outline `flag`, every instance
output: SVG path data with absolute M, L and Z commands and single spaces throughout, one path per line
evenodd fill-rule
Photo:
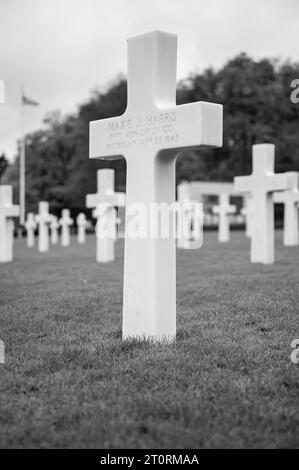
M 35 106 L 39 106 L 39 103 L 31 99 L 30 99 L 23 94 L 22 97 L 22 105 L 28 105 Z

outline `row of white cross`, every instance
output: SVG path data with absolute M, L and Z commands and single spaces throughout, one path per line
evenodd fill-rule
M 246 236 L 252 237 L 251 256 L 251 261 L 268 264 L 272 264 L 274 260 L 274 217 L 273 204 L 284 204 L 284 218 L 283 241 L 284 246 L 295 246 L 299 244 L 298 218 L 299 196 L 299 174 L 295 172 L 288 172 L 281 174 L 274 174 L 275 148 L 273 144 L 259 144 L 252 147 L 253 172 L 250 177 L 235 177 L 234 192 L 230 187 L 228 192 L 222 192 L 221 183 L 197 183 L 202 193 L 206 191 L 205 184 L 211 185 L 208 189 L 209 194 L 219 194 L 219 205 L 213 207 L 213 212 L 219 215 L 219 227 L 218 238 L 220 242 L 229 242 L 229 215 L 236 213 L 236 206 L 229 204 L 230 195 L 237 195 L 244 194 L 244 201 L 245 205 L 240 212 L 245 216 L 246 224 Z M 184 183 L 178 187 L 179 198 L 192 200 L 192 184 Z
M 61 245 L 65 247 L 70 246 L 70 228 L 74 222 L 71 218 L 69 209 L 62 209 L 62 216 L 59 220 L 54 215 L 49 213 L 49 203 L 42 200 L 39 204 L 39 212 L 37 216 L 32 213 L 28 213 L 25 225 L 27 236 L 27 246 L 31 248 L 35 245 L 35 231 L 38 225 L 38 248 L 39 252 L 49 252 L 50 240 L 53 245 L 58 243 L 59 238 L 58 231 L 61 226 Z M 14 227 L 13 218 L 18 217 L 20 212 L 18 205 L 13 205 L 12 190 L 12 186 L 1 185 L 0 188 L 0 262 L 10 262 L 13 258 L 13 249 Z M 84 243 L 87 221 L 84 213 L 77 215 L 78 237 L 78 243 Z M 49 237 L 49 227 L 51 235 Z
M 127 163 L 126 204 L 126 227 L 131 223 L 131 214 L 128 209 L 136 202 L 140 203 L 150 211 L 151 204 L 175 204 L 175 160 L 181 150 L 222 146 L 222 106 L 214 103 L 200 102 L 176 106 L 176 62 L 177 36 L 159 30 L 128 40 L 128 106 L 123 116 L 90 122 L 90 158 L 125 158 Z M 123 308 L 123 338 L 137 337 L 172 340 L 176 333 L 176 270 L 174 238 L 151 237 L 139 238 L 125 237 Z M 250 231 L 251 237 L 251 262 L 273 263 L 274 259 L 274 226 L 273 193 L 280 191 L 293 191 L 299 186 L 294 184 L 296 173 L 274 174 L 274 146 L 269 144 L 253 146 L 253 171 L 251 176 L 235 178 L 235 192 L 251 196 L 252 214 Z M 223 196 L 218 210 L 222 236 L 227 236 L 227 225 L 220 221 L 227 219 L 221 215 L 235 210 L 230 206 L 228 198 Z M 115 206 L 124 204 L 123 198 L 112 191 L 107 198 L 107 210 L 114 225 Z M 91 208 L 104 200 L 97 195 L 87 197 L 87 205 Z M 170 234 L 173 220 L 169 218 Z
M 119 221 L 115 207 L 123 207 L 125 203 L 125 193 L 114 193 L 114 170 L 110 169 L 98 170 L 98 193 L 87 196 L 87 207 L 94 208 L 92 215 L 96 218 L 99 225 L 103 216 L 107 225 L 109 236 L 97 239 L 97 262 L 114 261 L 114 242 L 117 237 L 116 226 Z M 68 209 L 62 210 L 61 220 L 49 213 L 49 203 L 41 201 L 39 205 L 39 213 L 36 217 L 33 213 L 28 213 L 25 225 L 27 233 L 27 247 L 33 247 L 35 243 L 35 230 L 39 225 L 39 239 L 38 246 L 41 253 L 49 250 L 49 233 L 48 228 L 50 228 L 50 237 L 52 245 L 58 243 L 58 230 L 61 226 L 61 246 L 70 246 L 70 228 L 74 222 Z M 290 246 L 299 244 L 298 219 L 298 206 L 299 202 L 298 179 L 297 173 L 290 173 L 294 186 L 292 190 L 275 192 L 273 196 L 273 202 L 284 204 L 285 208 L 284 235 L 284 246 Z M 217 190 L 217 183 L 210 183 L 210 192 L 218 193 L 219 205 L 213 206 L 213 211 L 219 219 L 218 242 L 229 242 L 229 215 L 236 213 L 236 206 L 229 203 L 230 193 Z M 12 218 L 18 214 L 18 206 L 12 206 L 12 186 L 1 186 L 1 198 L 6 210 L 0 210 L 3 219 L 7 219 L 7 228 L 2 222 L 3 235 L 13 231 Z M 191 225 L 186 231 L 187 237 L 177 237 L 177 247 L 182 248 L 194 248 L 193 235 L 191 227 L 193 221 L 192 206 L 186 205 L 181 215 L 186 217 L 183 223 Z M 253 199 L 248 196 L 245 200 L 245 207 L 240 211 L 244 214 L 246 221 L 246 235 L 251 236 L 252 230 L 253 208 Z M 178 204 L 184 208 L 183 204 L 187 202 L 193 203 L 192 197 L 191 184 L 185 182 L 178 185 Z M 77 217 L 78 235 L 78 243 L 84 243 L 86 238 L 87 219 L 84 213 L 80 213 Z M 12 246 L 11 242 L 3 241 L 2 247 Z M 7 252 L 9 261 L 12 257 L 12 253 L 10 248 Z M 200 220 L 201 232 L 203 227 L 203 220 Z M 201 238 L 202 233 L 196 235 Z
M 97 226 L 101 224 L 101 220 L 104 216 L 108 237 L 97 237 L 97 254 L 96 258 L 98 262 L 114 261 L 114 243 L 117 238 L 116 227 L 120 220 L 117 216 L 116 207 L 121 207 L 125 205 L 125 193 L 114 193 L 114 170 L 110 169 L 98 170 L 98 190 L 96 194 L 87 196 L 87 207 L 94 208 L 92 215 L 97 219 Z M 39 211 L 38 216 L 31 212 L 27 214 L 25 226 L 27 234 L 27 246 L 30 248 L 35 246 L 35 232 L 38 226 L 38 248 L 40 252 L 49 252 L 49 239 L 54 246 L 59 241 L 58 231 L 61 226 L 61 245 L 65 247 L 70 245 L 70 228 L 74 222 L 68 209 L 63 209 L 61 220 L 49 212 L 49 203 L 42 200 L 39 204 Z M 182 209 L 183 223 L 189 226 L 184 233 L 186 237 L 178 236 L 177 243 L 178 248 L 196 248 L 193 239 L 202 238 L 202 220 L 200 220 L 200 233 L 195 234 L 191 227 L 192 220 L 196 216 L 192 212 L 192 206 L 183 205 L 186 201 L 191 202 L 190 187 L 189 183 L 183 183 L 178 186 L 178 203 Z M 12 250 L 6 250 L 7 245 L 12 246 L 12 234 L 13 230 L 12 219 L 18 212 L 18 206 L 12 206 L 12 186 L 1 186 L 1 199 L 5 207 L 5 211 L 0 210 L 3 216 L 3 227 L 6 222 L 9 229 L 4 231 L 10 234 L 2 244 L 3 250 L 1 262 L 12 261 Z M 229 195 L 220 193 L 220 205 L 214 207 L 214 212 L 219 214 L 219 242 L 229 242 L 229 214 L 235 212 L 235 205 L 231 211 L 228 203 Z M 86 238 L 87 219 L 84 213 L 80 213 L 77 217 L 78 237 L 78 243 L 84 243 Z
M 70 209 L 62 209 L 62 216 L 58 221 L 58 218 L 52 214 L 49 213 L 49 203 L 45 201 L 41 201 L 39 204 L 39 214 L 35 216 L 33 213 L 28 213 L 25 225 L 27 233 L 27 246 L 32 248 L 35 244 L 35 231 L 38 225 L 38 231 L 39 235 L 38 240 L 38 248 L 40 252 L 45 252 L 49 251 L 50 242 L 54 245 L 58 243 L 59 239 L 58 231 L 61 226 L 61 245 L 65 247 L 70 246 L 70 227 L 74 224 L 74 220 L 70 216 Z M 85 242 L 87 222 L 86 217 L 84 213 L 80 213 L 77 217 L 78 235 L 78 243 L 83 243 Z M 50 229 L 50 239 L 49 236 L 49 227 Z
M 114 193 L 114 182 L 115 172 L 111 169 L 105 169 L 103 170 L 98 170 L 98 193 L 87 196 L 87 207 L 94 209 L 92 213 L 93 217 L 97 220 L 97 227 L 104 216 L 107 231 L 110 235 L 104 238 L 97 237 L 97 249 L 96 260 L 99 262 L 108 262 L 114 260 L 114 246 L 117 236 L 116 227 L 120 220 L 117 216 L 116 207 L 120 207 L 125 205 L 125 193 Z M 28 246 L 34 246 L 34 235 L 37 221 L 39 224 L 39 252 L 45 252 L 49 250 L 49 234 L 48 227 L 50 227 L 52 244 L 56 244 L 58 240 L 58 228 L 62 227 L 61 238 L 61 245 L 66 247 L 70 245 L 70 228 L 74 222 L 70 215 L 70 211 L 67 209 L 62 210 L 62 217 L 58 222 L 57 218 L 49 213 L 49 202 L 39 202 L 39 215 L 35 217 L 34 214 L 28 214 L 26 225 Z M 78 243 L 85 243 L 86 237 L 87 220 L 84 213 L 80 213 L 76 219 L 78 230 Z

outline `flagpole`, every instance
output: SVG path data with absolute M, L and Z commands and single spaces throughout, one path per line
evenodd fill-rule
M 21 123 L 22 131 L 20 151 L 20 188 L 19 193 L 20 215 L 20 223 L 23 227 L 25 223 L 25 151 L 26 147 L 25 138 L 25 108 L 23 102 L 24 90 L 22 86 L 21 91 Z

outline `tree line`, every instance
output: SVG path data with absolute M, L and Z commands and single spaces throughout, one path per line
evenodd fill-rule
M 223 67 L 217 70 L 209 68 L 201 73 L 193 73 L 179 83 L 177 89 L 177 103 L 182 104 L 201 100 L 224 104 L 224 140 L 222 149 L 183 152 L 178 158 L 176 170 L 177 181 L 188 180 L 203 180 L 232 181 L 234 176 L 251 173 L 251 146 L 256 143 L 270 142 L 276 144 L 276 171 L 299 171 L 299 104 L 292 103 L 290 98 L 291 92 L 290 84 L 294 78 L 299 78 L 299 63 L 267 59 L 255 60 L 242 53 L 226 63 Z M 85 207 L 85 195 L 96 191 L 96 170 L 105 167 L 116 168 L 116 190 L 125 190 L 126 166 L 124 159 L 115 161 L 92 160 L 88 159 L 89 133 L 89 121 L 121 115 L 126 110 L 127 96 L 126 79 L 119 77 L 102 90 L 94 90 L 86 101 L 79 106 L 76 113 L 64 116 L 58 111 L 50 113 L 45 117 L 43 128 L 26 135 L 26 194 L 27 208 L 36 212 L 38 200 L 49 200 L 52 208 L 70 207 L 75 208 Z M 19 187 L 19 155 L 8 167 L 2 176 L 2 184 L 12 184 L 17 199 Z

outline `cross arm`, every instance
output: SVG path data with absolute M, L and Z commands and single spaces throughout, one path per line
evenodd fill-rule
M 212 209 L 213 213 L 216 214 L 221 214 L 222 212 L 228 214 L 232 214 L 236 213 L 236 209 L 237 209 L 235 205 L 233 205 L 227 204 L 229 205 L 221 206 L 214 206 Z
M 32 228 L 35 229 L 37 225 L 36 221 L 34 220 L 30 221 L 26 221 L 25 224 L 25 228 L 28 229 Z
M 37 214 L 35 217 L 36 224 L 37 223 L 51 223 L 52 219 L 52 218 L 51 214 L 47 214 L 48 213 L 44 214 Z
M 220 214 L 221 210 L 220 206 L 213 206 L 212 209 L 212 213 L 215 214 Z
M 291 190 L 294 186 L 294 177 L 292 172 L 285 172 L 285 173 L 270 175 L 267 179 L 266 186 L 268 190 L 272 192 L 277 191 Z
M 93 208 L 100 204 L 106 203 L 112 205 L 110 206 L 124 207 L 125 205 L 125 195 L 124 193 L 120 193 L 116 192 L 118 193 L 106 194 L 91 194 L 86 196 L 86 204 L 87 208 Z
M 15 205 L 7 206 L 5 206 L 5 211 L 4 211 L 7 217 L 18 217 L 20 215 L 20 211 L 19 206 Z
M 244 193 L 252 193 L 253 188 L 252 175 L 248 175 L 250 176 L 239 176 L 234 178 L 234 189 L 235 193 L 241 194 Z
M 221 147 L 223 139 L 223 106 L 219 104 L 204 102 L 197 102 L 177 106 L 173 108 L 165 109 L 161 109 L 160 113 L 166 117 L 170 114 L 171 118 L 169 123 L 162 124 L 161 129 L 162 135 L 167 132 L 167 126 L 171 126 L 169 132 L 170 137 L 175 137 L 168 143 L 166 139 L 165 149 L 172 149 L 197 148 L 202 146 L 211 147 Z
M 283 191 L 278 191 L 273 194 L 273 197 L 274 203 L 285 203 L 287 200 L 288 199 L 285 192 Z
M 236 205 L 228 205 L 227 208 L 227 213 L 231 214 L 235 214 L 237 212 L 237 208 Z
M 150 147 L 156 153 L 162 150 L 206 147 L 221 147 L 223 136 L 223 105 L 205 102 L 198 102 L 177 106 L 161 108 L 156 105 L 142 114 L 129 109 L 121 117 L 111 118 L 90 122 L 90 141 L 89 158 L 117 158 L 128 153 L 133 149 Z
M 299 191 L 297 190 L 288 190 L 286 191 L 278 191 L 274 193 L 273 198 L 275 203 L 285 203 L 290 202 L 294 203 L 299 202 Z

